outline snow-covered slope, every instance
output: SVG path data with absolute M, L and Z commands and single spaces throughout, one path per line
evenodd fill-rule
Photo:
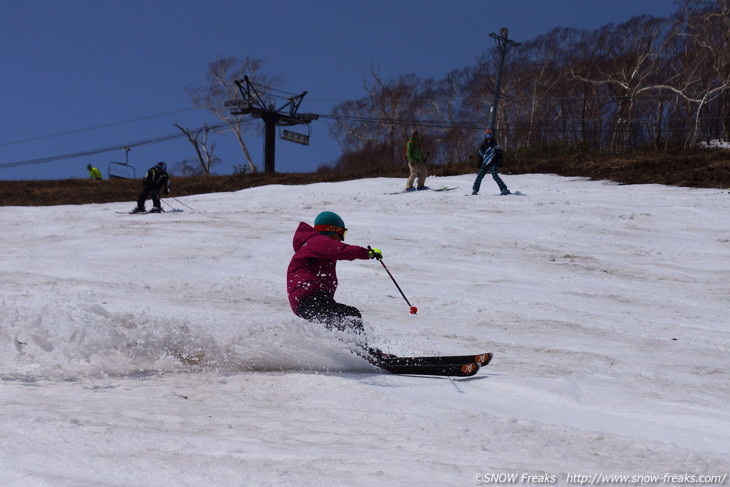
M 430 187 L 457 186 L 455 191 L 386 195 L 403 187 L 404 181 L 384 178 L 296 187 L 276 186 L 167 200 L 177 211 L 155 216 L 116 214 L 134 206 L 126 204 L 1 209 L 0 397 L 0 479 L 11 486 L 468 486 L 517 477 L 516 484 L 543 479 L 561 485 L 597 475 L 658 476 L 623 479 L 634 484 L 690 484 L 681 475 L 710 483 L 730 473 L 730 317 L 730 194 L 726 191 L 644 185 L 630 186 L 545 175 L 506 176 L 506 183 L 526 196 L 499 197 L 493 181 L 485 179 L 480 197 L 469 196 L 473 176 L 430 178 Z M 336 336 L 291 314 L 285 294 L 285 274 L 294 228 L 324 210 L 337 211 L 349 226 L 348 242 L 382 248 L 387 265 L 419 313 L 414 317 L 382 267 L 374 261 L 341 262 L 338 300 L 361 308 L 372 343 L 394 353 L 495 353 L 495 360 L 475 377 L 463 380 L 385 375 L 351 353 Z

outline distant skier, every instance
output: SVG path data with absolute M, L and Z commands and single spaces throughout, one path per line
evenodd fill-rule
M 479 149 L 479 154 L 480 158 L 479 169 L 473 187 L 472 195 L 477 195 L 479 191 L 483 177 L 490 171 L 494 180 L 498 185 L 502 195 L 507 195 L 511 194 L 508 188 L 499 176 L 498 172 L 503 160 L 503 155 L 501 147 L 492 136 L 491 129 L 487 129 L 484 136 L 484 140 Z
M 287 273 L 287 289 L 290 305 L 295 314 L 310 321 L 324 324 L 327 328 L 353 332 L 358 335 L 362 335 L 364 331 L 361 313 L 357 308 L 336 302 L 334 296 L 338 286 L 336 268 L 337 260 L 382 259 L 382 252 L 378 249 L 372 249 L 343 243 L 347 229 L 341 217 L 335 213 L 325 210 L 316 216 L 313 227 L 301 221 L 293 237 L 293 248 L 295 253 L 290 262 Z
M 162 212 L 161 203 L 159 193 L 161 192 L 166 195 L 170 193 L 171 185 L 170 179 L 167 171 L 167 166 L 165 162 L 160 161 L 154 166 L 148 170 L 143 179 L 143 188 L 138 198 L 137 207 L 131 212 L 136 213 L 141 213 L 145 212 L 145 201 L 150 197 L 153 202 L 153 208 L 149 211 L 152 213 L 158 213 Z
M 426 158 L 424 157 L 419 136 L 418 130 L 414 129 L 411 133 L 411 137 L 408 140 L 406 146 L 406 157 L 409 169 L 409 179 L 408 177 L 405 191 L 421 190 L 428 189 L 425 185 L 425 181 L 428 175 L 426 163 Z M 413 186 L 417 178 L 417 186 L 415 189 Z
M 100 170 L 90 164 L 87 165 L 87 169 L 89 172 L 89 179 L 97 180 L 101 180 L 102 178 L 102 174 Z

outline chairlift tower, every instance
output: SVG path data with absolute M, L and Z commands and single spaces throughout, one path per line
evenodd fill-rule
M 231 115 L 250 115 L 254 118 L 259 118 L 263 120 L 265 125 L 264 154 L 264 173 L 275 173 L 275 143 L 276 127 L 285 127 L 304 124 L 308 125 L 314 120 L 319 118 L 319 114 L 307 113 L 297 113 L 302 101 L 307 92 L 305 91 L 298 95 L 283 97 L 271 94 L 271 89 L 266 87 L 260 87 L 269 100 L 268 103 L 248 77 L 244 75 L 244 79 L 234 81 L 239 89 L 240 98 L 225 102 L 225 106 L 230 108 Z M 308 145 L 309 135 L 299 134 L 295 132 L 284 130 L 283 139 L 302 144 Z M 272 100 L 276 97 L 281 98 L 286 102 L 277 108 Z
M 501 86 L 502 74 L 504 67 L 506 55 L 511 47 L 519 46 L 520 44 L 509 39 L 508 38 L 508 29 L 505 27 L 501 27 L 499 35 L 492 33 L 488 35 L 495 39 L 497 50 L 500 56 L 500 62 L 495 82 L 494 95 L 490 116 L 489 128 L 493 137 L 496 137 L 496 126 L 497 108 L 501 95 Z

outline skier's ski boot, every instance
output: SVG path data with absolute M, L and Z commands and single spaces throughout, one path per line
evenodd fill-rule
M 162 208 L 158 207 L 154 207 L 148 212 L 153 213 L 161 213 L 163 212 Z

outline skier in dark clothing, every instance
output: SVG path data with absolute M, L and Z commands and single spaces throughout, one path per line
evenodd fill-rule
M 148 170 L 143 179 L 143 188 L 138 198 L 137 207 L 131 212 L 136 213 L 145 212 L 145 201 L 150 197 L 153 202 L 153 208 L 149 211 L 152 213 L 158 213 L 162 212 L 161 203 L 159 193 L 161 192 L 165 195 L 170 194 L 171 185 L 169 176 L 167 172 L 167 166 L 165 162 L 160 161 L 153 167 Z
M 502 148 L 492 136 L 491 129 L 486 129 L 484 141 L 479 150 L 480 160 L 478 173 L 474 183 L 472 195 L 477 195 L 479 191 L 483 177 L 490 171 L 494 180 L 499 187 L 502 196 L 511 194 L 508 188 L 499 176 L 498 172 L 503 160 Z
M 380 250 L 345 244 L 344 237 L 347 230 L 341 217 L 334 212 L 326 211 L 319 214 L 314 221 L 314 227 L 304 222 L 300 223 L 294 235 L 293 244 L 295 253 L 292 258 L 287 271 L 287 290 L 291 307 L 295 314 L 310 321 L 324 324 L 328 328 L 335 328 L 341 331 L 350 331 L 362 336 L 364 329 L 360 312 L 357 308 L 336 302 L 334 297 L 338 284 L 336 265 L 338 260 L 381 259 L 382 255 Z

